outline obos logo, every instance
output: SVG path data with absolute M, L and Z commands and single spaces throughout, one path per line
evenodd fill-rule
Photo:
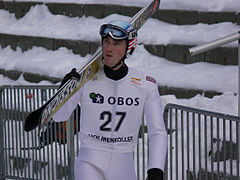
M 125 97 L 127 98 L 121 97 L 115 97 L 111 96 L 107 98 L 107 103 L 111 105 L 117 104 L 118 105 L 137 106 L 139 105 L 139 97 L 131 98 L 133 97 Z M 104 102 L 104 96 L 98 93 L 97 94 L 92 92 L 89 96 L 92 101 L 92 103 L 103 104 Z
M 104 97 L 100 94 L 90 93 L 90 95 L 89 95 L 92 100 L 93 103 L 103 104 L 104 102 Z

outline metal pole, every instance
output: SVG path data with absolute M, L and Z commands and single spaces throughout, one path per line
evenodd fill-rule
M 187 51 L 189 52 L 191 56 L 197 55 L 198 54 L 215 48 L 225 44 L 229 43 L 233 41 L 238 40 L 238 115 L 240 118 L 240 41 L 240 31 L 238 32 L 227 36 L 210 42 L 202 45 L 191 48 Z M 239 129 L 240 131 L 240 126 Z
M 235 33 L 227 36 L 210 42 L 206 44 L 194 47 L 189 49 L 189 52 L 191 56 L 207 51 L 215 48 L 220 46 L 240 39 L 240 31 L 237 33 Z
M 0 160 L 1 158 L 0 165 L 0 180 L 5 180 L 5 159 L 6 161 L 4 154 L 4 126 L 3 109 L 2 105 L 3 99 L 2 97 L 3 89 L 4 88 L 0 87 Z
M 74 153 L 74 132 L 73 134 L 74 130 L 74 118 L 73 113 L 70 118 L 67 121 L 67 142 L 68 158 L 68 167 L 67 172 L 68 170 L 68 176 L 69 180 L 74 180 L 74 156 L 75 158 Z
M 238 39 L 238 115 L 240 118 L 240 39 Z M 240 142 L 238 145 L 238 164 L 240 160 Z M 240 136 L 240 122 L 238 122 L 238 139 Z M 240 34 L 240 31 L 239 32 Z
M 238 40 L 238 115 L 240 118 L 240 37 Z M 240 35 L 240 30 L 239 33 Z

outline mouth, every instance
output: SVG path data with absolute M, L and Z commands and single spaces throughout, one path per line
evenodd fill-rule
M 108 61 L 112 61 L 110 60 L 114 57 L 110 54 L 106 54 L 104 59 Z
M 113 56 L 110 54 L 106 54 L 107 57 L 111 58 Z

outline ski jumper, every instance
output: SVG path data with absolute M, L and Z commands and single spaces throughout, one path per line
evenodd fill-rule
M 80 139 L 81 145 L 80 152 L 75 162 L 75 180 L 85 180 L 89 179 L 100 180 L 137 180 L 134 168 L 133 152 L 138 140 L 138 134 L 142 119 L 143 111 L 147 122 L 149 142 L 149 163 L 148 168 L 159 168 L 164 170 L 165 161 L 167 149 L 167 135 L 162 115 L 161 102 L 156 81 L 151 77 L 140 71 L 133 68 L 129 68 L 127 75 L 121 79 L 116 81 L 108 78 L 105 74 L 102 67 L 97 73 L 93 79 L 89 81 L 65 103 L 53 117 L 54 120 L 59 122 L 67 120 L 79 102 L 81 107 L 80 126 Z

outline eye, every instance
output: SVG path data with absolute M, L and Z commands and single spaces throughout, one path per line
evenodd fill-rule
M 103 43 L 108 43 L 110 41 L 106 38 L 104 38 L 103 41 Z
M 114 44 L 116 45 L 120 45 L 121 43 L 117 41 L 115 41 Z

